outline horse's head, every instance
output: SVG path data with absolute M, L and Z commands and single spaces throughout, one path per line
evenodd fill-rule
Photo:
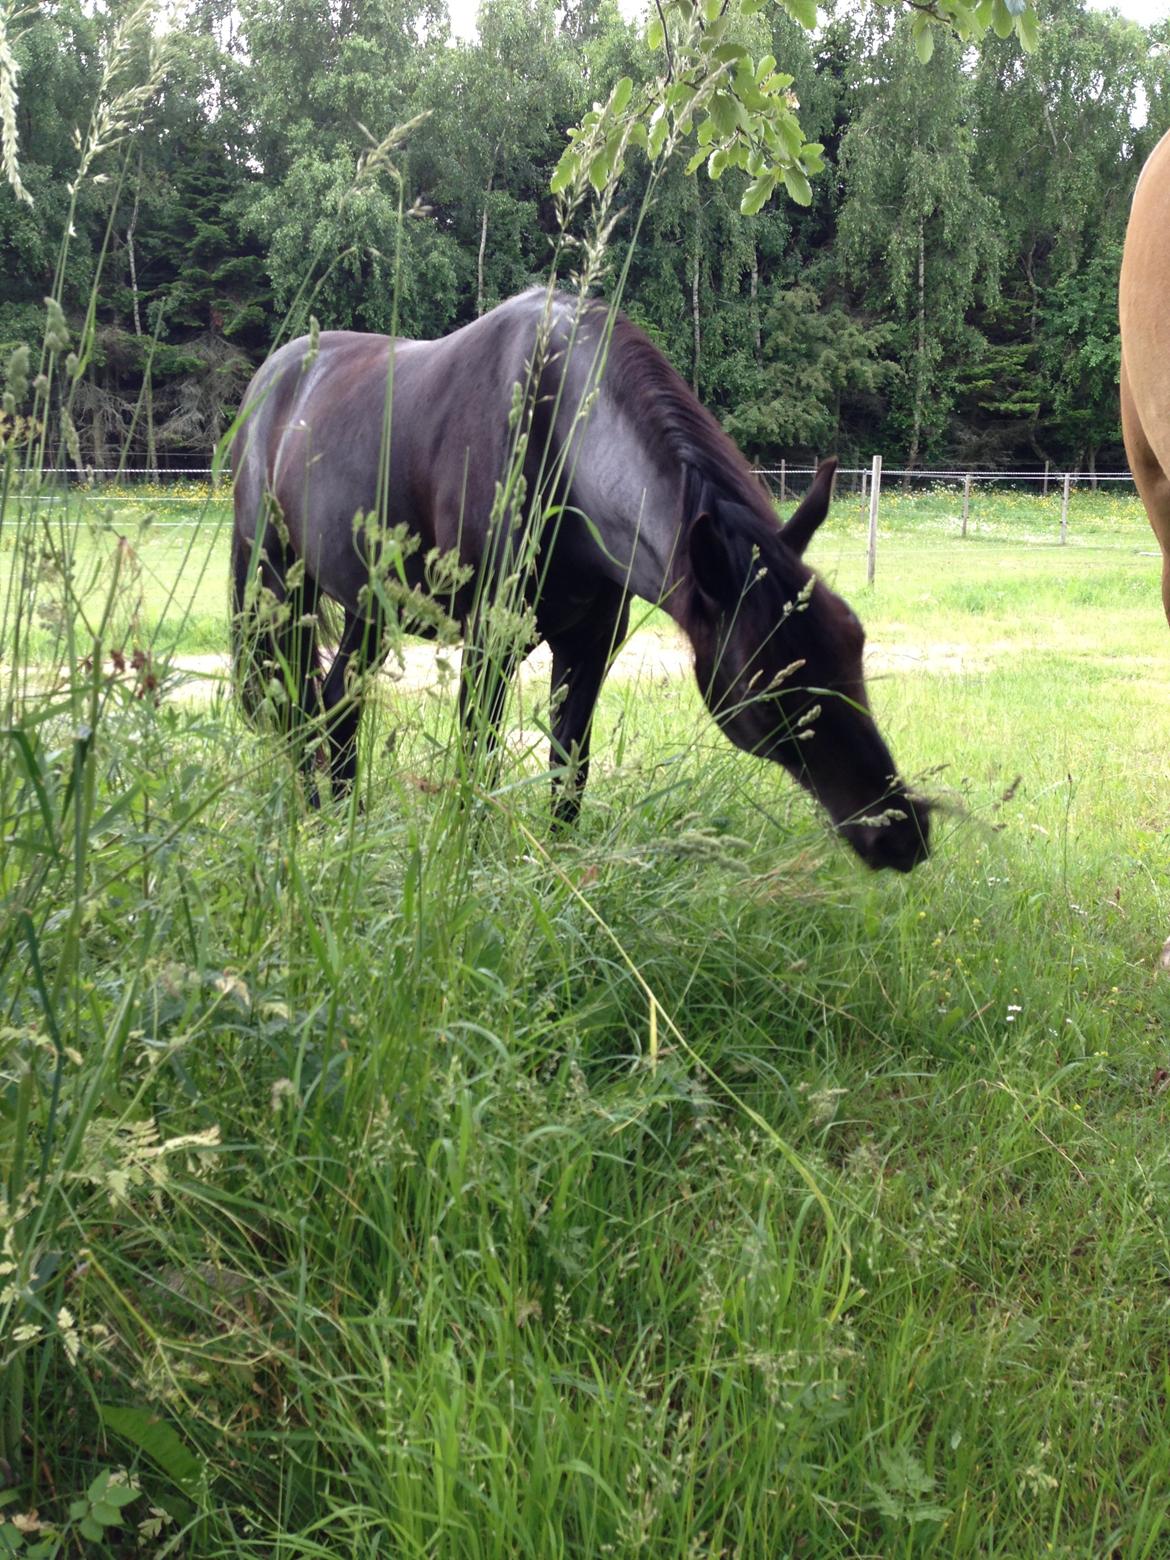
M 855 613 L 802 562 L 803 550 L 828 510 L 836 461 L 823 462 L 801 505 L 784 527 L 772 525 L 751 507 L 704 487 L 687 532 L 686 574 L 691 590 L 686 622 L 695 650 L 696 673 L 707 704 L 727 736 L 742 749 L 779 762 L 824 805 L 835 826 L 868 865 L 909 871 L 928 854 L 929 820 L 927 804 L 908 794 L 869 710 L 862 668 L 864 633 Z

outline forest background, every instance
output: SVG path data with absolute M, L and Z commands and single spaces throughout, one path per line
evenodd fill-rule
M 15 32 L 21 173 L 32 204 L 0 190 L 0 353 L 39 339 L 72 198 L 76 201 L 62 299 L 80 326 L 99 272 L 92 371 L 76 388 L 74 464 L 169 466 L 205 460 L 229 423 L 252 371 L 279 337 L 308 326 L 441 335 L 549 273 L 558 219 L 548 185 L 571 125 L 623 75 L 645 80 L 657 67 L 640 29 L 609 0 L 485 0 L 474 39 L 456 38 L 444 0 L 194 0 L 174 23 L 172 65 L 130 154 L 72 192 L 81 106 L 97 99 L 104 38 L 119 12 L 63 0 L 31 9 Z M 745 22 L 793 77 L 806 137 L 824 143 L 826 166 L 805 209 L 781 197 L 753 218 L 739 214 L 746 174 L 694 180 L 676 160 L 663 177 L 632 258 L 625 252 L 648 172 L 643 158 L 630 161 L 609 257 L 611 279 L 630 258 L 623 306 L 667 353 L 752 459 L 767 462 L 826 454 L 999 467 L 1123 465 L 1117 403 L 1116 277 L 1136 171 L 1170 121 L 1170 21 L 1146 28 L 1071 0 L 1051 0 L 1034 55 L 991 34 L 976 48 L 939 36 L 931 59 L 920 61 L 907 17 L 824 6 L 815 34 L 775 7 Z M 355 164 L 388 128 L 423 115 L 394 159 L 402 178 L 355 180 Z

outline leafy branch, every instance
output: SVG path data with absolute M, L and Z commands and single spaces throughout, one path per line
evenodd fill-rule
M 665 71 L 635 93 L 630 77 L 619 81 L 605 104 L 595 103 L 570 136 L 550 183 L 554 194 L 581 195 L 590 184 L 598 193 L 619 177 L 627 148 L 640 145 L 654 164 L 693 132 L 697 147 L 686 168 L 690 174 L 705 162 L 709 177 L 717 180 L 730 167 L 744 172 L 750 179 L 739 204 L 744 216 L 757 213 L 782 183 L 797 205 L 811 204 L 811 179 L 823 168 L 823 146 L 804 138 L 791 76 L 779 70 L 771 53 L 756 59 L 735 33 L 768 3 L 777 3 L 797 23 L 811 32 L 817 25 L 816 0 L 657 0 L 646 34 L 648 47 L 665 55 Z M 977 41 L 990 29 L 1004 39 L 1015 32 L 1026 52 L 1034 49 L 1038 40 L 1036 12 L 1028 0 L 906 0 L 913 12 L 912 33 L 919 58 L 926 63 L 933 53 L 935 28 L 944 28 L 964 42 Z

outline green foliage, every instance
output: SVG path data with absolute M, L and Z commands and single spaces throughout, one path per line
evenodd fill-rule
M 635 214 L 652 195 L 625 277 L 623 300 L 755 458 L 883 450 L 888 459 L 1117 460 L 1117 417 L 1110 378 L 1117 337 L 1108 299 L 1133 176 L 1154 132 L 1133 130 L 1145 94 L 1156 125 L 1166 72 L 1152 34 L 1058 0 L 1031 55 L 1030 11 L 989 5 L 828 16 L 814 40 L 807 6 L 744 4 L 723 9 L 677 0 L 640 31 L 599 0 L 564 11 L 543 0 L 492 0 L 475 40 L 451 44 L 442 12 L 418 0 L 371 0 L 325 12 L 255 1 L 229 14 L 207 0 L 171 31 L 171 67 L 132 146 L 117 134 L 77 185 L 76 109 L 96 94 L 117 15 L 66 3 L 13 20 L 21 176 L 34 204 L 0 195 L 0 349 L 35 337 L 42 299 L 54 289 L 61 231 L 73 223 L 59 288 L 75 334 L 84 331 L 96 375 L 75 391 L 70 409 L 81 465 L 154 464 L 170 452 L 203 461 L 228 420 L 250 366 L 312 311 L 327 326 L 438 335 L 547 274 L 555 255 L 564 275 L 581 257 L 559 226 L 621 172 L 620 192 L 608 194 L 612 276 L 624 267 Z M 388 126 L 412 124 L 410 135 L 376 171 L 357 171 Z M 84 314 L 99 259 L 104 277 L 90 328 Z M 783 184 L 796 199 L 767 201 Z
M 686 170 L 691 174 L 704 164 L 714 181 L 731 168 L 749 176 L 740 204 L 742 215 L 756 215 L 782 183 L 798 206 L 812 203 L 810 179 L 822 170 L 824 145 L 806 140 L 796 114 L 800 102 L 791 91 L 794 77 L 778 68 L 775 54 L 755 55 L 742 36 L 746 24 L 767 6 L 769 0 L 662 0 L 648 24 L 646 36 L 650 50 L 661 51 L 661 65 L 645 92 L 631 102 L 634 83 L 623 77 L 605 104 L 597 103 L 575 130 L 552 178 L 554 193 L 587 179 L 599 190 L 618 173 L 627 146 L 643 146 L 651 162 L 694 131 L 697 148 Z M 1016 33 L 1025 49 L 1034 50 L 1038 36 L 1035 13 L 1028 0 L 936 0 L 915 10 L 909 25 L 920 63 L 932 60 L 936 27 L 966 44 L 981 38 L 991 27 L 1001 39 Z M 817 27 L 816 0 L 781 0 L 780 9 L 807 31 Z
M 900 374 L 889 354 L 892 332 L 887 326 L 868 324 L 836 303 L 826 308 L 811 287 L 798 284 L 782 292 L 775 291 L 762 316 L 760 360 L 750 359 L 735 393 L 724 397 L 735 409 L 725 419 L 728 430 L 744 447 L 758 452 L 761 460 L 774 461 L 795 447 L 826 451 L 834 444 L 849 402 L 880 393 L 894 384 Z
M 906 372 L 895 414 L 908 435 L 907 463 L 914 466 L 943 430 L 951 402 L 949 379 L 966 343 L 963 325 L 980 283 L 993 295 L 998 281 L 999 238 L 994 204 L 978 187 L 975 174 L 975 144 L 969 125 L 968 86 L 960 71 L 957 46 L 946 41 L 923 67 L 910 64 L 913 25 L 902 21 L 882 41 L 859 93 L 860 107 L 841 143 L 840 164 L 844 193 L 839 222 L 839 255 L 843 277 L 859 286 L 871 308 L 899 322 L 900 353 Z

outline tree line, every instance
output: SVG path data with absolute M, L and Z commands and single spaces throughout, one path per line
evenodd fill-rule
M 548 186 L 571 127 L 624 76 L 642 80 L 661 67 L 644 36 L 609 0 L 484 0 L 474 41 L 453 39 L 444 0 L 193 0 L 165 40 L 170 65 L 133 134 L 113 135 L 99 174 L 75 179 L 91 104 L 112 93 L 109 50 L 120 7 L 56 0 L 30 9 L 9 41 L 20 73 L 16 121 L 26 201 L 0 190 L 0 353 L 44 334 L 44 297 L 57 286 L 69 324 L 90 342 L 88 370 L 72 394 L 72 460 L 95 467 L 203 462 L 229 423 L 252 370 L 276 341 L 309 325 L 436 336 L 547 275 L 555 251 L 566 270 L 578 263 Z M 823 6 L 815 33 L 771 5 L 738 21 L 790 76 L 806 136 L 825 147 L 807 207 L 779 195 L 753 217 L 740 213 L 748 174 L 729 167 L 719 178 L 689 177 L 678 159 L 660 175 L 644 211 L 649 164 L 631 154 L 607 232 L 606 287 L 624 275 L 623 303 L 754 460 L 799 459 L 834 450 L 848 458 L 1011 466 L 1120 464 L 1116 282 L 1129 199 L 1141 163 L 1170 121 L 1170 22 L 1148 30 L 1073 0 L 1050 0 L 1035 53 L 991 34 L 976 48 L 941 35 L 923 52 L 909 15 Z

